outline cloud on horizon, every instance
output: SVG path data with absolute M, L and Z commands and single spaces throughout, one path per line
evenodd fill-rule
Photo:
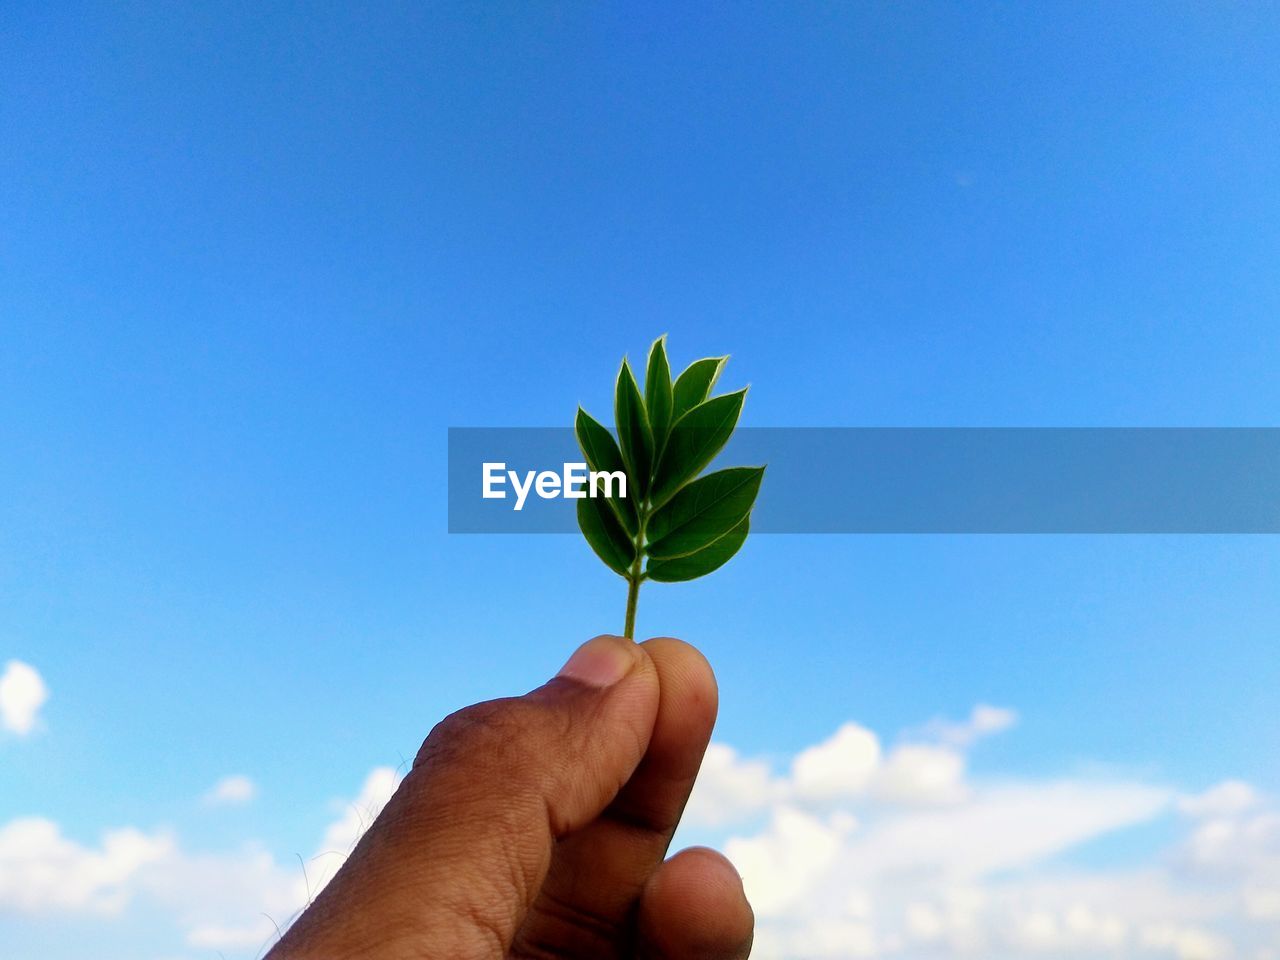
M 967 753 L 983 738 L 1014 727 L 1014 711 L 980 705 L 961 723 L 937 721 L 912 729 L 886 749 L 877 733 L 851 721 L 781 765 L 743 755 L 723 743 L 712 744 L 677 840 L 696 843 L 715 838 L 742 873 L 758 919 L 756 960 L 852 958 L 1157 958 L 1176 960 L 1280 960 L 1280 807 L 1243 781 L 1227 781 L 1200 793 L 1185 793 L 1138 778 L 972 778 Z M 191 851 L 170 832 L 129 827 L 104 833 L 96 844 L 78 844 L 47 818 L 23 818 L 0 825 L 0 913 L 76 915 L 107 923 L 132 911 L 160 913 L 182 933 L 174 949 L 221 951 L 229 960 L 256 956 L 326 884 L 399 783 L 397 771 L 382 766 L 371 771 L 351 802 L 337 804 L 304 868 L 256 843 L 217 853 Z M 1062 856 L 1093 840 L 1160 820 L 1174 826 L 1178 840 L 1143 862 L 1088 868 L 1068 864 Z
M 288 858 L 282 862 L 260 844 L 251 842 L 231 851 L 212 853 L 187 850 L 170 830 L 145 831 L 132 827 L 106 831 L 96 844 L 83 844 L 65 836 L 58 824 L 45 818 L 27 817 L 0 824 L 0 915 L 119 917 L 134 905 L 150 911 L 158 908 L 182 930 L 186 947 L 223 951 L 227 957 L 255 957 L 323 889 L 399 783 L 398 773 L 387 766 L 371 770 L 354 800 L 334 803 L 335 819 L 324 828 L 316 852 L 301 864 Z M 236 785 L 228 792 L 242 797 L 244 785 Z
M 1276 960 L 1280 955 L 1280 811 L 1242 781 L 1229 781 L 1192 796 L 1137 778 L 974 779 L 967 774 L 968 752 L 983 737 L 1011 729 L 1018 718 L 1012 710 L 979 705 L 964 722 L 934 721 L 916 729 L 889 750 L 870 729 L 848 722 L 825 740 L 798 753 L 784 770 L 718 743 L 710 749 L 679 839 L 693 843 L 712 830 L 740 872 L 757 916 L 756 960 L 816 960 L 820 958 L 1009 958 L 1168 957 L 1177 960 Z M 1148 862 L 1090 869 L 1068 866 L 1061 856 L 1093 840 L 1171 817 L 1181 839 Z

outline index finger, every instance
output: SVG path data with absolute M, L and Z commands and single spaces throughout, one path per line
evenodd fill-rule
M 627 934 L 635 903 L 650 876 L 661 865 L 694 783 L 715 722 L 718 696 L 714 675 L 706 659 L 693 646 L 672 638 L 658 638 L 640 644 L 656 668 L 659 681 L 659 706 L 648 748 L 630 779 L 596 820 L 557 842 L 541 893 L 535 900 L 514 944 L 532 955 L 549 947 L 567 956 L 612 957 Z

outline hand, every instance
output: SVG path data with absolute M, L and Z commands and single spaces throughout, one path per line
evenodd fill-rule
M 663 861 L 709 740 L 718 705 L 711 667 L 693 647 L 673 639 L 656 639 L 639 645 L 618 637 L 598 637 L 579 648 L 554 680 L 524 696 L 468 706 L 442 721 L 427 738 L 405 780 L 336 876 L 271 951 L 266 960 L 702 960 L 743 960 L 749 953 L 754 919 L 735 869 L 718 853 L 696 847 Z

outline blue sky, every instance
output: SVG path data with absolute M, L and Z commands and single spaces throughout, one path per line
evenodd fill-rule
M 31 731 L 0 733 L 0 823 L 48 819 L 75 851 L 99 850 L 106 829 L 170 836 L 187 859 L 227 857 L 256 843 L 283 869 L 309 850 L 374 767 L 399 765 L 439 716 L 465 703 L 536 686 L 583 637 L 620 628 L 624 589 L 575 537 L 451 537 L 444 532 L 447 426 L 567 425 L 577 404 L 605 413 L 617 358 L 667 331 L 674 362 L 731 352 L 725 385 L 753 384 L 743 423 L 755 425 L 1280 425 L 1280 223 L 1279 14 L 1261 4 L 1011 5 L 380 5 L 371 10 L 276 5 L 11 5 L 0 24 L 0 659 L 34 666 L 51 694 Z M 710 655 L 723 685 L 718 740 L 779 770 L 849 721 L 878 732 L 886 748 L 939 716 L 958 722 L 979 702 L 1017 711 L 1016 728 L 964 746 L 967 784 L 1107 779 L 1187 797 L 1236 779 L 1262 798 L 1280 788 L 1278 543 L 1268 537 L 763 537 L 706 582 L 644 589 L 638 629 L 689 638 Z M 120 881 L 121 904 L 20 904 L 6 893 L 0 842 L 0 933 L 25 957 L 79 957 L 91 937 L 104 957 L 209 957 L 182 911 Z M 1113 871 L 1159 861 L 1183 823 L 1166 810 L 1053 853 Z M 1280 946 L 1280 929 L 1236 931 L 1229 916 L 1215 934 L 1240 951 Z M 254 800 L 228 808 L 200 798 L 232 773 L 256 784 Z M 1133 948 L 1197 955 L 1131 920 Z

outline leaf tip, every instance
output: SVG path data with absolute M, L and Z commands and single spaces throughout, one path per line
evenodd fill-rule
M 716 366 L 710 378 L 707 389 L 708 395 L 714 390 L 731 356 L 727 354 L 718 358 Z
M 615 380 L 615 392 L 620 388 L 625 376 L 629 376 L 634 383 L 634 374 L 631 370 L 628 355 L 624 355 L 621 361 Z
M 667 334 L 664 333 L 653 341 L 649 349 L 646 360 L 646 387 L 648 383 L 648 373 L 654 362 L 655 356 L 661 356 L 663 363 L 669 367 L 669 361 L 667 357 L 666 342 Z

